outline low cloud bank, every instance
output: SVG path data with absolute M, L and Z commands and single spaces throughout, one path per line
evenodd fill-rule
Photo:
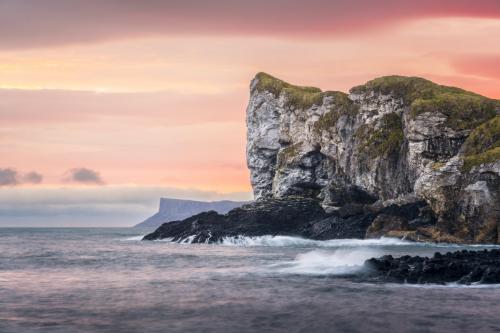
M 160 197 L 164 197 L 210 201 L 227 199 L 234 200 L 250 200 L 252 195 L 248 192 L 219 193 L 214 191 L 205 191 L 194 189 L 183 189 L 163 187 L 107 186 L 90 186 L 79 188 L 73 187 L 51 188 L 0 187 L 0 227 L 126 227 L 135 225 L 157 211 Z

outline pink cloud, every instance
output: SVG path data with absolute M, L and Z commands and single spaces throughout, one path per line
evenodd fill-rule
M 496 18 L 500 17 L 500 2 L 496 0 L 424 0 L 416 1 L 382 0 L 377 1 L 367 0 L 334 1 L 330 0 L 258 0 L 250 1 L 228 0 L 195 0 L 173 1 L 145 0 L 141 1 L 129 0 L 110 0 L 106 1 L 94 0 L 79 1 L 57 0 L 22 0 L 0 2 L 0 48 L 7 49 L 42 47 L 128 38 L 140 36 L 188 34 L 203 35 L 236 35 L 296 37 L 316 37 L 347 34 L 377 28 L 412 19 L 440 17 L 469 17 Z
M 495 54 L 491 55 L 485 54 L 479 55 L 466 55 L 458 58 L 451 61 L 452 66 L 459 72 L 463 74 L 471 75 L 500 80 L 500 54 Z
M 143 124 L 151 124 L 165 126 L 174 126 L 216 122 L 243 121 L 247 94 L 230 92 L 226 94 L 206 95 L 187 95 L 164 92 L 146 93 L 99 93 L 79 91 L 51 90 L 16 90 L 0 89 L 0 117 L 3 125 L 24 124 L 60 124 L 86 121 L 87 122 L 95 121 L 102 118 L 119 120 L 123 119 L 130 119 Z

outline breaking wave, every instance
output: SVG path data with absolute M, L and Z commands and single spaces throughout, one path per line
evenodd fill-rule
M 379 256 L 383 253 L 376 250 L 359 248 L 361 249 L 339 249 L 334 251 L 316 250 L 297 255 L 294 260 L 277 264 L 271 265 L 271 269 L 277 270 L 279 273 L 290 274 L 323 276 L 328 275 L 349 275 L 354 274 L 362 270 L 364 261 L 373 257 Z
M 265 236 L 251 237 L 238 236 L 234 237 L 227 237 L 223 238 L 220 244 L 228 246 L 261 246 L 284 247 L 349 247 L 372 246 L 381 246 L 408 245 L 415 246 L 416 243 L 408 241 L 392 238 L 368 239 L 343 239 L 323 240 L 325 241 L 307 239 L 298 237 L 284 236 Z
M 302 247 L 336 248 L 345 247 L 349 248 L 358 247 L 369 247 L 402 246 L 421 247 L 444 248 L 467 248 L 471 249 L 478 248 L 499 248 L 500 245 L 494 244 L 458 244 L 442 243 L 420 242 L 414 242 L 402 239 L 395 238 L 383 237 L 376 239 L 342 239 L 320 240 L 315 240 L 298 237 L 288 236 L 276 236 L 267 235 L 263 236 L 237 236 L 225 237 L 221 240 L 212 244 L 227 246 L 254 247 Z M 180 244 L 192 244 L 197 235 L 191 235 L 191 236 L 175 241 L 171 238 L 155 240 L 161 242 L 172 242 Z M 144 236 L 137 236 L 126 239 L 129 240 L 138 240 Z M 209 238 L 203 243 L 208 244 L 210 240 Z
M 134 236 L 123 239 L 121 240 L 126 241 L 141 241 L 144 237 L 146 235 L 137 235 L 139 236 Z

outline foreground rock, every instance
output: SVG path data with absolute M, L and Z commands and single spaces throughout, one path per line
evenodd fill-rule
M 415 256 L 405 256 L 398 258 L 394 258 L 390 255 L 367 260 L 364 265 L 366 269 L 364 273 L 358 277 L 361 281 L 379 282 L 409 283 L 414 284 L 435 283 L 439 284 L 448 283 L 470 284 L 474 283 L 489 284 L 496 284 L 500 283 L 500 250 L 494 249 L 495 250 L 473 251 L 461 251 L 443 254 L 437 253 L 431 258 Z

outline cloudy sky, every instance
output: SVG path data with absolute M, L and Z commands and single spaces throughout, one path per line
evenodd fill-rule
M 391 0 L 307 1 L 285 0 L 185 0 L 181 1 L 157 0 L 0 0 L 0 226 L 125 226 L 134 224 L 153 212 L 160 196 L 209 200 L 223 198 L 246 199 L 251 197 L 245 158 L 245 127 L 244 118 L 249 82 L 256 72 L 264 71 L 296 84 L 319 86 L 324 89 L 345 91 L 374 77 L 390 74 L 423 76 L 439 83 L 458 86 L 495 98 L 500 97 L 500 0 Z

